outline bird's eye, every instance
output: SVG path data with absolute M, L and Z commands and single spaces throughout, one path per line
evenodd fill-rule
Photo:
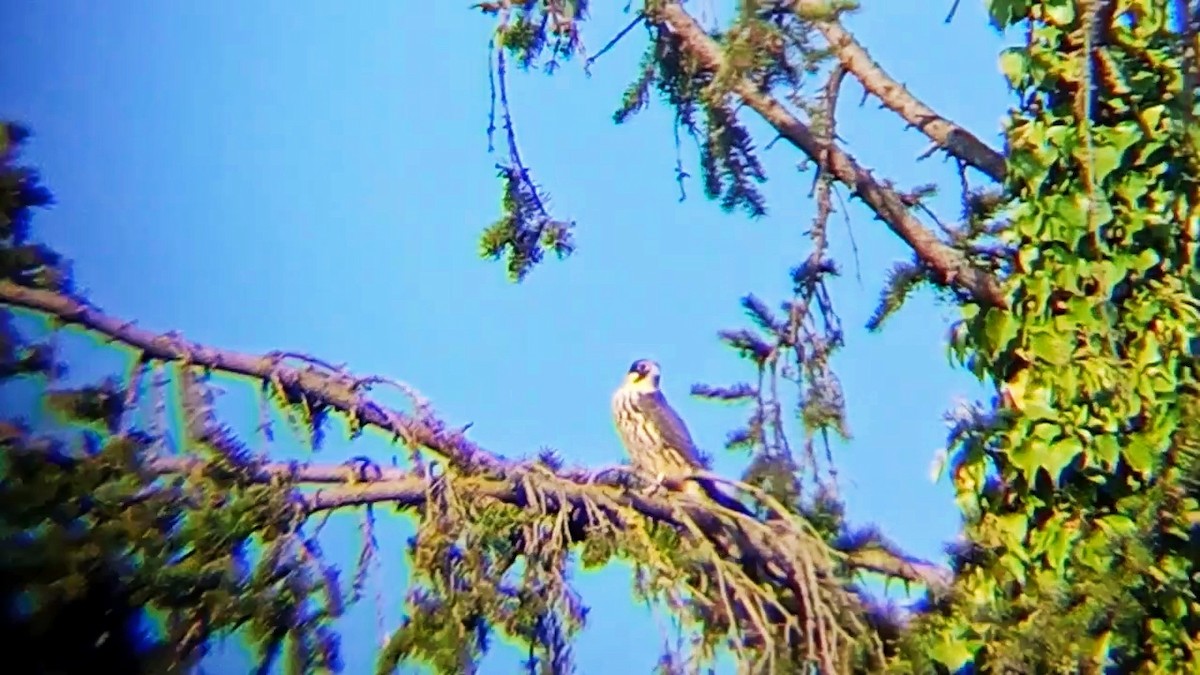
M 630 373 L 635 373 L 641 375 L 645 375 L 645 364 L 641 361 L 635 361 L 631 366 L 629 370 Z

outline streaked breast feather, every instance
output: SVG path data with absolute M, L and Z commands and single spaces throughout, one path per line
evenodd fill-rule
M 662 441 L 661 436 L 649 421 L 646 415 L 638 409 L 636 402 L 637 396 L 636 392 L 619 391 L 613 396 L 612 405 L 615 424 L 632 462 L 635 467 L 646 470 L 652 470 L 656 467 L 655 457 L 659 454 L 658 449 Z

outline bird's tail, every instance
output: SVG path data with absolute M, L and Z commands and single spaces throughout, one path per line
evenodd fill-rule
M 706 478 L 695 478 L 688 481 L 684 489 L 687 493 L 697 497 L 706 497 L 727 509 L 749 517 L 754 517 L 751 511 L 735 497 L 731 495 L 718 483 Z

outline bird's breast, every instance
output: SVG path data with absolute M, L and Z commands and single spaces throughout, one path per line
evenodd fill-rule
M 638 454 L 642 451 L 657 446 L 661 441 L 661 434 L 637 404 L 638 396 L 636 392 L 631 392 L 624 390 L 619 390 L 613 395 L 612 404 L 614 419 L 617 430 L 628 450 L 633 454 Z

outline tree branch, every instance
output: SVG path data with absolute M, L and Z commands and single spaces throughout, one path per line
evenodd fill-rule
M 20 286 L 9 281 L 0 281 L 0 302 L 48 313 L 68 323 L 75 323 L 140 350 L 149 358 L 167 361 L 178 361 L 265 381 L 276 379 L 286 387 L 297 389 L 309 397 L 345 414 L 354 416 L 364 423 L 386 431 L 415 446 L 423 446 L 466 468 L 500 470 L 502 462 L 462 436 L 461 432 L 447 429 L 445 424 L 431 415 L 413 416 L 376 404 L 361 392 L 368 379 L 357 379 L 341 372 L 323 372 L 314 367 L 296 368 L 282 364 L 283 354 L 252 355 L 210 348 L 170 334 L 159 334 L 136 327 L 133 323 L 108 316 L 79 300 L 52 292 Z
M 669 492 L 651 495 L 629 489 L 622 471 L 593 472 L 575 469 L 554 471 L 543 465 L 529 465 L 503 460 L 476 445 L 457 432 L 449 432 L 425 410 L 418 418 L 378 405 L 356 390 L 356 379 L 340 371 L 323 372 L 314 368 L 299 369 L 280 364 L 278 355 L 249 355 L 207 347 L 170 335 L 153 333 L 106 314 L 78 300 L 56 293 L 0 281 L 0 303 L 34 310 L 83 327 L 140 350 L 150 358 L 187 363 L 266 381 L 275 378 L 303 393 L 312 402 L 321 403 L 443 455 L 465 470 L 455 489 L 523 508 L 566 512 L 579 539 L 583 539 L 599 513 L 614 527 L 627 527 L 626 515 L 635 514 L 677 527 L 694 524 L 708 539 L 726 541 L 731 533 L 737 541 L 742 564 L 760 570 L 774 570 L 775 583 L 786 583 L 797 572 L 797 561 L 777 521 L 763 523 L 683 493 Z M 402 508 L 421 508 L 435 479 L 398 468 L 378 467 L 365 472 L 352 464 L 330 465 L 271 462 L 259 464 L 252 479 L 267 482 L 282 478 L 300 484 L 329 486 L 300 492 L 308 513 L 387 502 Z M 948 577 L 944 569 L 900 555 L 863 557 L 852 554 L 839 561 L 855 569 L 899 577 L 915 583 L 942 585 Z M 159 475 L 187 472 L 202 460 L 183 457 L 157 457 L 150 460 L 149 469 Z
M 822 163 L 834 178 L 850 188 L 899 236 L 913 248 L 919 258 L 933 269 L 943 283 L 955 285 L 965 290 L 978 301 L 987 305 L 1003 307 L 1007 304 L 997 279 L 989 273 L 972 265 L 963 253 L 944 243 L 911 214 L 904 198 L 894 190 L 879 182 L 850 155 L 835 145 L 824 143 L 775 98 L 763 92 L 745 77 L 735 80 L 732 89 L 747 105 L 761 116 L 782 136 L 816 162 Z M 684 49 L 708 71 L 715 73 L 723 69 L 724 59 L 720 47 L 678 3 L 667 2 L 654 12 L 652 20 L 678 37 Z
M 718 533 L 730 527 L 709 506 L 680 494 L 668 492 L 652 496 L 623 489 L 623 477 L 584 472 L 554 473 L 540 467 L 537 471 L 519 468 L 505 478 L 474 478 L 456 488 L 476 498 L 487 498 L 522 508 L 530 508 L 529 486 L 537 486 L 539 507 L 552 511 L 566 510 L 575 520 L 597 514 L 596 505 L 618 529 L 628 526 L 620 516 L 621 511 L 630 510 L 650 519 L 677 527 L 684 526 L 679 514 L 684 513 L 705 533 Z M 380 468 L 366 478 L 349 465 L 309 464 L 271 462 L 258 466 L 253 479 L 266 483 L 287 479 L 298 484 L 331 485 L 302 493 L 302 503 L 308 513 L 385 503 L 403 509 L 421 508 L 430 493 L 432 480 L 415 472 L 396 468 Z M 949 570 L 931 563 L 879 548 L 850 552 L 843 562 L 853 569 L 935 587 L 945 587 L 952 580 Z M 741 554 L 764 568 L 770 562 L 785 570 L 780 553 L 769 539 L 750 540 L 751 546 Z M 160 475 L 190 472 L 201 461 L 193 458 L 159 457 L 149 463 L 150 472 Z M 583 537 L 589 523 L 573 522 L 571 531 Z
M 952 156 L 979 170 L 997 182 L 1003 182 L 1006 171 L 1006 159 L 967 130 L 940 115 L 913 95 L 875 62 L 854 36 L 836 21 L 817 21 L 813 24 L 822 33 L 842 65 L 855 76 L 867 91 L 877 97 L 886 106 L 945 150 Z M 817 0 L 797 0 L 794 9 L 823 4 Z

